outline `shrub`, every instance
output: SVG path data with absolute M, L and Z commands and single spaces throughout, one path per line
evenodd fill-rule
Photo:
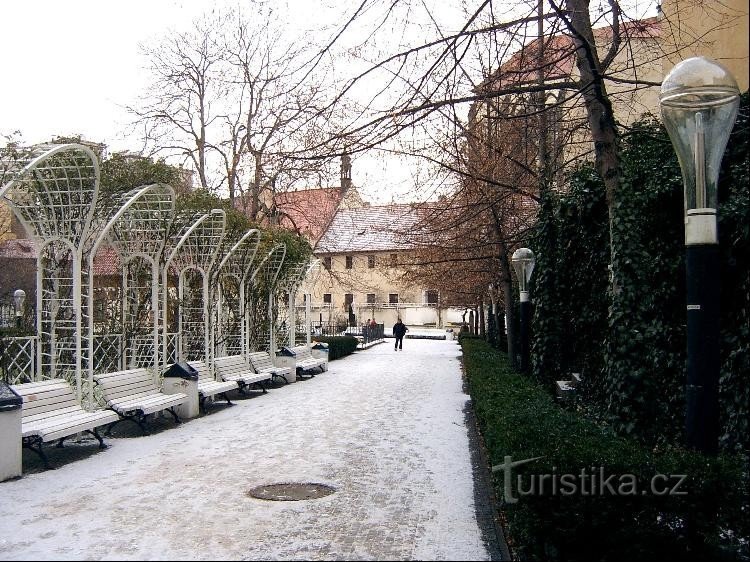
M 350 336 L 317 336 L 315 341 L 329 344 L 329 361 L 337 359 L 353 353 L 356 349 L 359 341 L 354 337 Z
M 541 560 L 626 560 L 642 558 L 743 558 L 749 537 L 747 459 L 735 455 L 711 459 L 680 449 L 651 450 L 634 438 L 617 436 L 610 429 L 559 406 L 542 385 L 529 378 L 513 373 L 506 356 L 480 340 L 462 337 L 463 361 L 477 419 L 487 447 L 491 465 L 502 464 L 506 454 L 517 460 L 543 457 L 536 461 L 514 468 L 512 486 L 518 503 L 504 503 L 502 508 L 509 545 L 518 559 Z M 552 474 L 597 474 L 601 466 L 607 475 L 616 475 L 615 488 L 620 475 L 633 475 L 640 488 L 635 495 L 594 495 L 553 493 L 548 484 L 541 494 L 520 496 L 516 487 L 517 477 L 528 490 L 533 475 Z M 656 474 L 687 476 L 681 487 L 688 495 L 640 495 Z M 504 473 L 499 471 L 494 474 L 498 497 L 503 497 Z

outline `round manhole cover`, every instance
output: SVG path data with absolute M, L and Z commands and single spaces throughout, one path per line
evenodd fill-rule
M 254 498 L 273 501 L 298 501 L 322 498 L 331 494 L 337 491 L 332 487 L 327 485 L 316 483 L 280 483 L 276 484 L 268 484 L 255 487 L 247 492 L 249 496 Z

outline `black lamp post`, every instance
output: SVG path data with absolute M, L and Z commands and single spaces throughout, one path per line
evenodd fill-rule
M 23 307 L 26 295 L 25 291 L 22 289 L 17 289 L 14 293 L 13 297 L 14 307 L 16 318 L 16 328 L 21 328 L 23 311 Z
M 520 372 L 527 372 L 529 369 L 530 350 L 529 341 L 529 334 L 531 315 L 531 305 L 529 299 L 528 285 L 535 263 L 535 258 L 532 250 L 525 248 L 519 248 L 513 254 L 511 260 L 519 283 L 520 303 Z
M 718 388 L 720 366 L 719 319 L 720 264 L 717 227 L 717 181 L 722 157 L 737 114 L 739 103 L 739 90 L 731 73 L 718 63 L 703 57 L 693 57 L 678 63 L 665 78 L 661 88 L 660 101 L 662 118 L 678 157 L 684 182 L 687 303 L 687 337 L 686 438 L 688 447 L 711 455 L 717 452 L 719 429 Z

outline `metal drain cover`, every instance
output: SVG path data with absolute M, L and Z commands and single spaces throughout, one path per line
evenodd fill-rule
M 255 487 L 246 493 L 251 497 L 264 500 L 275 501 L 298 501 L 316 499 L 330 495 L 336 491 L 333 487 L 324 484 L 314 483 L 280 483 L 276 484 L 268 484 Z

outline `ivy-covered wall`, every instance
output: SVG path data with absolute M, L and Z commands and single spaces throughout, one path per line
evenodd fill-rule
M 573 372 L 582 372 L 583 383 L 578 404 L 592 415 L 612 424 L 617 431 L 654 443 L 681 443 L 684 423 L 686 336 L 683 195 L 681 172 L 669 138 L 657 120 L 647 119 L 635 125 L 623 139 L 623 184 L 616 200 L 611 242 L 602 182 L 590 167 L 575 171 L 568 194 L 554 195 L 541 207 L 538 225 L 529 245 L 539 257 L 533 279 L 532 296 L 535 307 L 532 328 L 532 376 L 550 387 Z M 741 111 L 723 161 L 719 185 L 719 235 L 722 254 L 722 361 L 721 384 L 722 444 L 725 450 L 747 449 L 750 442 L 750 300 L 750 193 L 748 171 L 748 94 L 743 95 Z M 608 279 L 610 262 L 615 281 Z

